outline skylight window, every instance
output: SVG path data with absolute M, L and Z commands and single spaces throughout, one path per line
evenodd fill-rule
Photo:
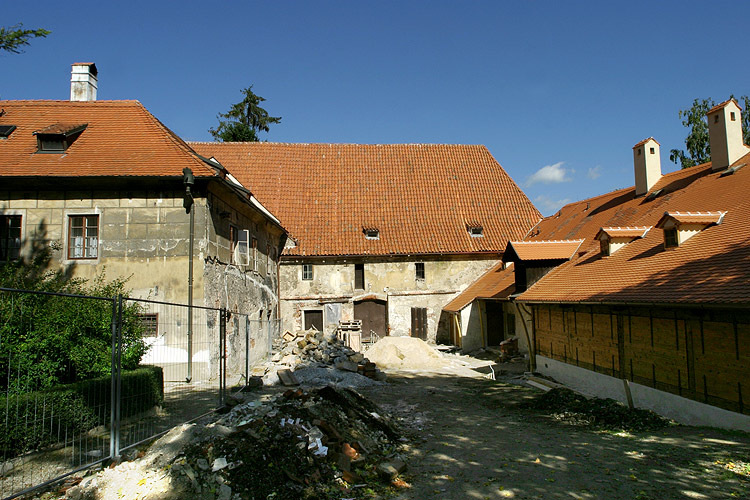
M 470 226 L 468 229 L 469 233 L 471 237 L 482 237 L 484 236 L 483 231 L 483 227 L 479 226 Z
M 366 239 L 375 240 L 379 239 L 379 230 L 376 228 L 366 228 L 365 227 L 364 232 Z
M 0 125 L 0 139 L 7 139 L 11 134 L 17 127 L 14 125 Z

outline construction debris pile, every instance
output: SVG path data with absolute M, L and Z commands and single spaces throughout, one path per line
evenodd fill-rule
M 238 405 L 214 423 L 185 425 L 175 429 L 152 445 L 142 458 L 101 471 L 98 475 L 85 479 L 68 494 L 69 499 L 122 498 L 123 491 L 130 498 L 148 499 L 165 498 L 256 499 L 292 500 L 311 499 L 370 498 L 406 484 L 396 476 L 407 467 L 401 454 L 405 439 L 390 418 L 372 402 L 351 389 L 337 389 L 331 386 L 315 390 L 290 389 L 265 401 L 253 401 Z
M 670 425 L 671 421 L 649 410 L 636 408 L 630 408 L 612 399 L 588 398 L 569 389 L 560 387 L 552 389 L 536 397 L 524 406 L 547 414 L 557 420 L 574 425 L 580 425 L 613 430 L 637 431 L 656 430 Z
M 357 377 L 346 376 L 346 374 L 358 374 L 374 381 L 386 381 L 386 375 L 361 353 L 355 351 L 346 345 L 335 335 L 327 335 L 315 329 L 293 333 L 288 331 L 274 341 L 274 354 L 269 361 L 254 368 L 252 375 L 262 377 L 263 385 L 276 385 L 280 383 L 291 386 L 301 383 L 314 386 L 326 385 L 331 383 L 345 387 L 355 387 L 367 385 L 367 381 Z

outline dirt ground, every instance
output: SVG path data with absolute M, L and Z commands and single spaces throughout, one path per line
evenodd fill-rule
M 469 369 L 460 373 L 390 372 L 388 386 L 363 389 L 359 391 L 398 417 L 413 440 L 408 449 L 408 471 L 402 476 L 411 486 L 395 497 L 399 500 L 450 499 L 634 499 L 645 500 L 694 498 L 705 499 L 750 498 L 750 434 L 675 425 L 653 432 L 613 432 L 568 424 L 519 406 L 540 391 L 505 382 L 467 376 Z

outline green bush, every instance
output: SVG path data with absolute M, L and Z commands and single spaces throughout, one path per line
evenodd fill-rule
M 0 377 L 0 388 L 17 394 L 46 389 L 63 384 L 109 375 L 111 371 L 112 301 L 73 297 L 20 293 L 0 292 L 0 373 L 11 375 Z M 13 262 L 0 266 L 0 287 L 110 298 L 127 294 L 125 287 L 126 280 L 105 281 L 104 274 L 91 281 L 71 277 L 61 270 L 55 271 L 45 270 L 50 266 L 49 253 L 40 250 L 40 254 L 30 261 Z M 135 369 L 148 348 L 142 337 L 143 326 L 138 316 L 142 309 L 138 303 L 125 302 L 122 317 L 122 369 Z
M 97 425 L 97 419 L 94 413 L 74 390 L 68 389 L 56 391 L 35 392 L 21 395 L 0 396 L 0 449 L 3 457 L 13 457 L 28 451 L 45 447 L 55 443 L 70 440 L 76 435 L 87 431 Z
M 70 441 L 74 435 L 84 433 L 97 426 L 109 424 L 111 416 L 111 376 L 106 376 L 57 387 L 53 389 L 17 395 L 0 396 L 0 455 L 6 457 L 17 456 L 25 452 L 42 448 L 58 442 Z M 121 418 L 126 418 L 148 410 L 163 402 L 163 372 L 161 367 L 145 365 L 135 370 L 123 372 L 121 386 L 122 397 Z

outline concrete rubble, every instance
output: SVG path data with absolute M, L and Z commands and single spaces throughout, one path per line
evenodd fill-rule
M 206 424 L 191 424 L 177 427 L 143 451 L 133 451 L 132 460 L 108 467 L 67 487 L 64 497 L 77 500 L 91 500 L 99 498 L 137 498 L 141 500 L 183 498 L 222 500 L 251 499 L 299 500 L 325 498 L 359 498 L 362 490 L 384 493 L 397 486 L 397 476 L 406 469 L 405 451 L 408 447 L 400 429 L 383 410 L 354 390 L 329 386 L 317 389 L 287 389 L 283 394 L 269 395 L 237 405 L 217 420 Z
M 305 331 L 291 332 L 287 331 L 279 338 L 274 340 L 272 356 L 268 362 L 253 367 L 251 375 L 262 380 L 262 385 L 279 385 L 293 386 L 298 384 L 319 386 L 331 383 L 347 387 L 356 387 L 367 383 L 345 375 L 345 373 L 356 374 L 381 383 L 387 379 L 386 374 L 377 368 L 375 364 L 363 355 L 347 346 L 335 335 L 327 335 L 315 329 Z

